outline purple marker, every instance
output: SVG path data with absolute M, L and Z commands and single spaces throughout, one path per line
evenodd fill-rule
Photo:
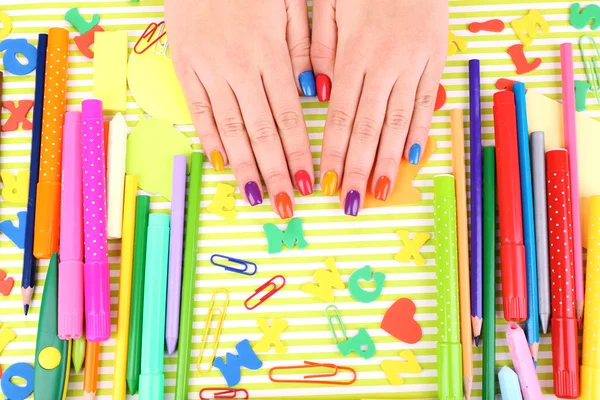
M 481 122 L 480 75 L 480 60 L 469 60 L 470 123 L 470 165 L 471 221 L 471 253 L 470 257 L 471 263 L 470 279 L 471 287 L 471 310 L 473 333 L 477 346 L 481 335 L 483 308 L 483 283 L 482 279 L 483 269 L 483 250 L 482 246 L 483 226 L 483 199 L 482 188 L 483 184 L 482 173 L 482 155 Z
M 171 213 L 171 226 L 169 250 L 168 279 L 165 340 L 169 356 L 175 352 L 177 345 L 179 333 L 182 262 L 185 207 L 186 181 L 186 156 L 178 155 L 173 158 L 172 190 Z

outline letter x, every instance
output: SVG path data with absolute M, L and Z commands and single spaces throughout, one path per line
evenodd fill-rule
M 264 333 L 262 338 L 261 338 L 252 349 L 256 352 L 268 352 L 272 344 L 275 348 L 275 352 L 279 354 L 286 353 L 288 348 L 281 342 L 280 337 L 283 332 L 288 326 L 288 322 L 280 319 L 273 319 L 270 327 L 266 318 L 262 318 L 257 320 L 258 325 Z
M 33 100 L 20 100 L 17 107 L 13 101 L 7 101 L 2 103 L 3 107 L 10 111 L 11 114 L 6 123 L 3 126 L 1 131 L 6 132 L 16 131 L 21 123 L 23 130 L 32 130 L 32 124 L 27 118 L 27 114 L 30 110 L 34 104 Z
M 416 265 L 423 265 L 427 262 L 420 253 L 420 248 L 430 239 L 430 234 L 422 232 L 418 232 L 414 234 L 413 239 L 409 239 L 409 232 L 405 230 L 395 232 L 405 245 L 395 256 L 395 258 L 398 262 L 405 263 L 409 263 L 411 258 L 414 258 Z

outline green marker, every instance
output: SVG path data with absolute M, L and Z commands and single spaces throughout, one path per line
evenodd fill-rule
M 139 380 L 139 398 L 147 400 L 162 400 L 164 396 L 164 376 L 163 372 L 166 310 L 167 282 L 170 228 L 170 216 L 166 214 L 150 214 L 149 219 L 147 241 L 146 272 L 144 294 L 144 314 L 151 318 L 143 318 L 141 373 Z
M 458 286 L 458 271 L 455 182 L 453 175 L 439 175 L 434 178 L 434 219 L 435 245 L 437 269 L 437 287 L 438 339 L 437 354 L 438 398 L 448 400 L 463 400 L 462 363 L 462 350 L 460 340 L 460 328 Z
M 146 244 L 150 203 L 150 196 L 139 195 L 136 201 L 136 215 L 134 239 L 133 274 L 130 316 L 130 323 L 129 342 L 126 379 L 130 395 L 136 394 L 138 390 L 141 367 L 142 329 L 144 293 L 144 285 L 146 254 Z
M 86 344 L 85 333 L 85 329 L 81 337 L 73 341 L 72 357 L 73 367 L 78 375 L 84 363 L 85 357 Z
M 202 166 L 204 159 L 203 154 L 195 151 L 192 156 L 188 205 L 186 220 L 184 259 L 182 278 L 181 310 L 180 315 L 180 332 L 178 348 L 175 400 L 188 400 L 189 373 L 190 368 L 193 304 L 195 284 L 196 268 L 198 222 L 200 209 L 200 193 L 202 177 Z
M 36 400 L 40 399 L 57 400 L 62 399 L 66 391 L 70 366 L 70 342 L 58 339 L 58 253 L 54 253 L 51 258 L 47 273 L 42 299 L 37 335 L 34 371 L 34 391 Z
M 495 332 L 496 328 L 495 307 L 495 260 L 496 234 L 495 217 L 496 207 L 495 176 L 496 172 L 495 163 L 495 147 L 485 147 L 483 153 L 483 328 L 482 332 L 483 338 L 483 379 L 482 383 L 483 395 L 483 400 L 495 400 L 495 353 L 496 341 Z

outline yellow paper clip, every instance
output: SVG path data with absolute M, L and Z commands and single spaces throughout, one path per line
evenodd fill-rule
M 580 38 L 579 45 L 585 70 L 586 74 L 586 78 L 591 87 L 590 90 L 594 92 L 598 104 L 600 104 L 600 74 L 598 64 L 600 61 L 600 51 L 593 37 L 586 35 Z M 591 45 L 596 54 L 589 57 L 586 56 L 585 47 Z M 589 43 L 584 43 L 589 40 Z
M 229 304 L 229 294 L 227 290 L 223 289 L 216 289 L 213 294 L 210 302 L 206 321 L 203 333 L 202 342 L 197 362 L 197 370 L 201 373 L 207 373 L 211 371 L 216 354 L 225 317 L 228 304 Z M 202 369 L 201 364 L 207 344 L 208 335 L 214 314 L 219 314 L 219 316 L 213 342 L 213 349 L 208 368 L 206 369 Z M 220 307 L 215 307 L 214 305 L 218 293 L 222 293 L 225 295 L 224 304 Z
M 349 339 L 346 332 L 345 327 L 342 321 L 339 309 L 334 305 L 329 305 L 325 310 L 325 314 L 328 321 L 329 326 L 334 338 L 336 345 Z M 339 337 L 337 336 L 336 329 L 334 326 L 336 319 L 340 330 L 343 336 L 343 340 L 339 340 Z M 332 315 L 330 311 L 333 311 L 333 315 Z

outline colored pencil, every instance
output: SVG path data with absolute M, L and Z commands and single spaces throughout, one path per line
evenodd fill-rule
M 175 400 L 183 400 L 188 398 L 188 380 L 190 368 L 193 304 L 195 287 L 198 225 L 200 206 L 200 193 L 202 177 L 202 165 L 205 157 L 199 152 L 193 152 L 192 157 L 186 226 L 183 273 L 182 278 L 182 285 L 179 339 L 176 376 Z
M 185 214 L 186 170 L 187 157 L 186 156 L 179 155 L 174 157 L 173 162 L 172 192 L 171 213 L 171 222 L 169 254 L 168 281 L 167 307 L 166 316 L 166 329 L 165 338 L 168 354 L 173 354 L 176 349 L 179 332 L 179 323 L 181 292 L 181 280 L 183 249 L 184 220 Z
M 434 178 L 434 227 L 436 248 L 437 280 L 437 295 L 438 333 L 437 356 L 438 398 L 449 400 L 459 400 L 463 399 L 462 364 L 462 353 L 460 341 L 460 325 L 458 291 L 458 265 L 456 219 L 456 202 L 454 178 L 450 175 L 439 175 Z
M 483 287 L 483 259 L 482 238 L 483 234 L 482 217 L 482 204 L 483 200 L 482 193 L 482 156 L 481 123 L 480 75 L 480 60 L 469 60 L 469 91 L 470 113 L 470 173 L 471 203 L 471 274 L 470 278 L 471 290 L 471 313 L 473 330 L 476 346 L 478 343 L 482 328 L 483 301 L 482 295 Z
M 3 83 L 3 73 L 4 72 L 0 71 L 0 110 L 2 106 L 2 101 Z M 0 132 L 1 130 L 2 126 L 2 122 L 0 117 Z M 38 48 L 38 54 L 39 52 L 39 46 Z M 41 34 L 40 35 L 41 37 Z
M 48 259 L 55 252 L 59 250 L 61 179 L 61 163 L 62 159 L 61 146 L 63 131 L 62 127 L 66 105 L 68 53 L 69 34 L 65 28 L 49 28 L 46 63 L 46 72 L 44 90 L 44 102 L 42 122 L 42 133 L 40 159 L 39 178 L 37 189 L 35 218 L 33 255 L 38 259 Z
M 550 285 L 549 270 L 548 247 L 547 202 L 546 204 L 546 184 L 545 145 L 544 132 L 532 132 L 530 136 L 531 144 L 531 158 L 533 182 L 533 191 L 535 218 L 535 228 L 537 260 L 539 308 L 540 322 L 543 333 L 547 332 L 550 316 Z
M 118 312 L 116 340 L 115 361 L 113 388 L 113 399 L 125 399 L 126 395 L 126 385 L 127 359 L 129 339 L 129 326 L 132 283 L 133 257 L 136 205 L 136 200 L 138 181 L 138 177 L 134 175 L 127 175 L 125 179 L 121 253 L 121 259 Z
M 46 54 L 48 38 L 48 34 L 39 34 L 38 39 L 35 86 L 35 91 L 33 115 L 33 124 L 31 145 L 30 166 L 30 176 L 28 196 L 25 235 L 25 242 L 21 290 L 24 309 L 24 314 L 27 315 L 31 302 L 34 290 L 36 266 L 36 260 L 33 254 L 34 237 L 35 229 L 34 224 L 37 193 L 37 186 L 39 175 L 40 153 L 41 140 L 44 97 L 44 88 L 46 61 Z M 0 87 L 2 80 L 0 76 Z
M 524 321 L 527 317 L 526 262 L 523 240 L 522 217 L 516 119 L 515 103 L 513 93 L 508 91 L 502 91 L 494 94 L 494 103 L 493 107 L 496 150 L 497 176 L 497 187 L 499 211 L 500 233 L 500 255 L 504 318 L 509 321 Z
M 138 392 L 140 370 L 141 366 L 141 356 L 142 334 L 144 287 L 148 220 L 149 216 L 150 200 L 150 196 L 137 196 L 136 207 L 133 259 L 133 274 L 130 310 L 129 327 L 129 338 L 127 364 L 127 372 L 126 379 L 129 392 L 132 395 Z
M 528 305 L 528 312 L 526 324 L 527 337 L 533 359 L 537 363 L 540 336 L 539 331 L 538 282 L 537 273 L 536 245 L 532 181 L 531 162 L 529 143 L 529 136 L 525 90 L 523 82 L 518 82 L 513 85 L 513 90 L 515 98 L 517 121 L 517 133 L 519 156 L 520 183 L 522 202 L 523 231 L 526 260 L 527 295 Z
M 523 400 L 520 387 L 519 380 L 517 375 L 510 367 L 504 366 L 498 374 L 499 385 L 501 390 L 502 399 L 519 400 Z
M 528 342 L 522 329 L 512 321 L 507 327 L 506 338 L 509 349 L 515 370 L 518 376 L 523 397 L 524 400 L 542 400 L 542 393 L 539 381 L 536 372 L 533 360 L 529 353 Z
M 579 394 L 578 328 L 575 305 L 575 285 L 573 275 L 573 219 L 571 207 L 572 203 L 570 189 L 569 156 L 565 149 L 558 149 L 546 152 L 547 201 L 549 221 L 551 286 L 552 294 L 552 318 L 551 322 L 552 340 L 552 354 L 554 385 L 554 390 L 557 397 L 564 398 L 577 398 Z
M 80 338 L 73 340 L 72 353 L 72 362 L 76 373 L 79 374 L 83 366 L 85 358 L 85 352 L 87 344 L 85 338 L 85 332 L 82 332 L 82 336 Z
M 98 370 L 99 366 L 100 342 L 96 342 L 86 341 L 86 353 L 84 369 L 84 399 L 89 400 L 94 399 L 97 390 Z
M 580 212 L 577 145 L 576 130 L 576 120 L 574 78 L 572 47 L 571 43 L 563 43 L 560 47 L 562 86 L 564 137 L 565 146 L 569 153 L 569 170 L 571 178 L 571 188 L 573 232 L 573 260 L 574 266 L 575 288 L 576 311 L 578 320 L 580 323 L 583 315 L 584 301 L 584 290 Z
M 600 307 L 600 196 L 592 196 L 590 200 L 590 210 L 589 217 L 587 265 L 586 271 L 585 312 L 583 331 L 583 341 L 581 375 L 581 400 L 593 400 L 600 399 L 600 316 L 597 311 Z
M 466 191 L 466 181 L 464 151 L 463 111 L 459 109 L 454 109 L 450 111 L 451 119 L 452 149 L 452 169 L 456 185 L 457 217 L 458 246 L 459 289 L 460 311 L 460 320 L 463 372 L 463 381 L 465 396 L 468 400 L 471 394 L 473 378 L 472 345 L 472 335 L 470 303 L 469 248 L 468 221 Z
M 483 326 L 482 330 L 483 344 L 483 374 L 482 387 L 484 400 L 495 400 L 495 380 L 496 318 L 495 311 L 496 299 L 495 274 L 496 258 L 495 254 L 496 248 L 496 201 L 495 178 L 496 174 L 495 159 L 495 147 L 484 147 L 483 152 L 483 254 L 483 280 Z

